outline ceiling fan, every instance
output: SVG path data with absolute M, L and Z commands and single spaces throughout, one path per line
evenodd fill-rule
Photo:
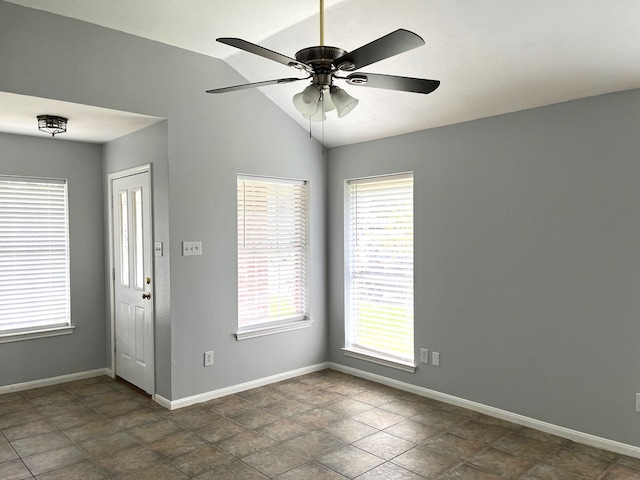
M 324 46 L 324 0 L 320 0 L 320 45 L 302 49 L 295 54 L 295 59 L 239 38 L 219 37 L 217 41 L 285 65 L 293 67 L 308 75 L 302 78 L 283 78 L 207 90 L 207 93 L 221 93 L 271 85 L 288 83 L 311 79 L 310 85 L 293 97 L 294 106 L 302 115 L 313 121 L 325 121 L 327 112 L 336 109 L 339 118 L 343 117 L 355 108 L 359 101 L 334 84 L 334 80 L 344 81 L 350 85 L 428 94 L 438 88 L 441 82 L 434 80 L 361 72 L 349 73 L 374 63 L 421 46 L 426 42 L 418 35 L 405 29 L 399 29 L 349 52 L 337 47 Z

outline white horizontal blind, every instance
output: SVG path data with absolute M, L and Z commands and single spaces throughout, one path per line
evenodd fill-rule
M 348 181 L 348 203 L 347 280 L 348 330 L 347 347 L 363 350 L 370 354 L 410 362 L 414 360 L 413 212 L 413 174 L 396 175 Z
M 300 181 L 257 177 L 239 176 L 237 181 L 238 235 L 238 330 L 258 328 L 265 325 L 307 319 L 306 297 L 307 285 L 307 246 L 308 188 L 306 182 Z
M 67 186 L 65 180 L 7 177 L 0 177 L 0 332 L 23 331 L 46 327 L 66 326 L 70 324 L 69 262 L 67 204 Z

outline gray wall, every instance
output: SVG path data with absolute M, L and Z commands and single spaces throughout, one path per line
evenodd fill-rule
M 142 165 L 150 164 L 153 189 L 153 241 L 161 241 L 166 252 L 170 249 L 169 236 L 168 162 L 167 122 L 163 121 L 139 131 L 105 144 L 103 148 L 103 174 L 106 182 L 109 174 Z M 155 321 L 156 393 L 166 398 L 171 398 L 171 327 L 170 304 L 170 258 L 168 254 L 161 257 L 152 257 L 154 263 L 153 294 Z M 106 322 L 107 332 L 107 367 L 112 365 L 111 339 L 112 333 L 112 305 L 108 301 Z M 108 272 L 110 263 L 109 258 L 108 243 L 105 239 L 105 264 Z M 105 208 L 105 232 L 108 232 L 109 217 L 110 212 Z M 109 205 L 108 187 L 105 183 L 105 205 Z
M 325 274 L 325 163 L 320 145 L 258 91 L 247 90 L 240 94 L 214 96 L 203 93 L 214 85 L 232 84 L 244 80 L 222 61 L 59 16 L 0 2 L 0 91 L 50 98 L 167 118 L 168 167 L 166 172 L 154 172 L 154 195 L 165 195 L 169 202 L 169 234 L 167 254 L 170 265 L 170 357 L 157 367 L 172 370 L 158 373 L 159 380 L 171 377 L 171 386 L 161 385 L 162 391 L 176 399 L 316 364 L 324 360 L 326 353 Z M 311 186 L 311 314 L 315 321 L 311 328 L 239 342 L 232 335 L 236 328 L 236 227 L 235 182 L 237 172 L 308 179 Z M 182 240 L 201 240 L 203 247 L 203 257 L 181 257 Z M 215 350 L 214 367 L 203 367 L 204 350 Z M 43 48 L 52 38 L 56 39 L 56 49 Z M 168 191 L 162 192 L 160 184 L 168 185 Z M 158 352 L 169 355 L 162 346 Z
M 0 175 L 32 176 L 68 179 L 70 264 L 71 321 L 75 328 L 72 334 L 0 344 L 0 385 L 7 385 L 97 369 L 105 367 L 105 272 L 103 258 L 105 244 L 102 217 L 103 208 L 102 195 L 102 146 L 47 138 L 37 138 L 18 135 L 0 134 Z
M 331 149 L 329 171 L 329 305 L 330 331 L 329 356 L 332 361 L 591 434 L 640 446 L 640 415 L 634 412 L 635 393 L 640 391 L 640 161 L 640 91 L 636 90 L 566 103 L 373 142 Z M 441 353 L 441 366 L 421 365 L 413 375 L 343 356 L 340 349 L 344 341 L 343 252 L 343 184 L 345 179 L 407 170 L 415 171 L 415 296 L 416 350 L 422 346 Z

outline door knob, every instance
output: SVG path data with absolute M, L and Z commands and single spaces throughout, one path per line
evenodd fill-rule
M 142 296 L 143 299 L 145 299 L 149 300 L 151 298 L 151 294 L 149 293 L 143 293 Z

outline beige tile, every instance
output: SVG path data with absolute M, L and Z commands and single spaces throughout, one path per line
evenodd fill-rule
M 363 438 L 371 435 L 375 433 L 379 430 L 351 419 L 345 419 L 333 423 L 322 429 L 322 431 L 345 443 L 352 443 Z
M 136 410 L 111 418 L 112 422 L 121 428 L 128 429 L 138 426 L 148 424 L 159 421 L 163 418 L 144 407 L 140 409 Z
M 291 417 L 293 420 L 301 422 L 315 428 L 323 428 L 343 418 L 343 416 L 323 406 L 322 407 L 318 407 Z
M 603 480 L 636 480 L 640 479 L 640 471 L 632 468 L 621 465 L 617 465 L 607 471 L 606 475 L 603 478 Z
M 20 459 L 15 459 L 15 460 L 4 462 L 0 462 L 0 478 L 4 480 L 17 480 L 32 479 L 31 473 L 28 469 Z
M 296 379 L 292 379 L 271 385 L 270 384 L 270 388 L 286 396 L 290 396 L 301 395 L 317 389 L 318 388 L 307 383 L 301 382 Z
M 298 437 L 312 430 L 311 426 L 286 418 L 281 418 L 266 425 L 256 428 L 255 431 L 267 436 L 279 442 L 283 442 L 293 438 Z
M 77 447 L 72 445 L 58 449 L 52 450 L 46 452 L 33 455 L 22 458 L 23 462 L 32 473 L 37 476 L 49 472 L 62 469 L 67 467 L 87 460 L 85 454 Z
M 275 477 L 278 480 L 307 480 L 311 479 L 316 480 L 344 480 L 347 478 L 340 474 L 323 466 L 313 462 L 310 462 Z
M 243 432 L 247 429 L 231 420 L 221 417 L 208 424 L 193 430 L 193 432 L 205 440 L 211 443 L 215 443 Z
M 485 471 L 509 478 L 516 478 L 528 471 L 535 465 L 536 461 L 534 460 L 514 456 L 492 448 L 488 448 L 478 453 L 467 461 L 470 465 L 475 466 Z
M 260 387 L 260 388 L 238 393 L 237 395 L 253 404 L 257 407 L 264 407 L 284 400 L 288 397 L 266 387 Z
M 424 477 L 401 467 L 390 462 L 387 462 L 357 477 L 357 480 L 387 480 L 391 479 L 396 480 L 424 480 Z
M 28 407 L 1 414 L 0 417 L 0 430 L 3 430 L 7 428 L 24 424 L 36 421 L 43 420 L 44 416 L 34 408 L 30 406 L 26 406 Z
M 522 476 L 519 480 L 589 480 L 588 478 L 559 468 L 548 465 L 538 464 Z
M 315 390 L 308 393 L 294 397 L 299 401 L 308 404 L 308 405 L 319 406 L 341 399 L 342 397 L 341 395 L 323 390 Z
M 276 444 L 276 442 L 272 439 L 253 431 L 246 431 L 233 437 L 227 439 L 218 443 L 217 446 L 226 452 L 238 458 L 244 457 L 265 449 Z
M 262 408 L 252 408 L 254 409 L 247 410 L 235 416 L 231 417 L 232 420 L 246 428 L 250 429 L 254 429 L 272 422 L 280 418 L 276 415 Z
M 499 427 L 478 422 L 474 420 L 468 420 L 468 421 L 457 425 L 451 428 L 450 432 L 456 435 L 475 441 L 486 444 L 490 444 L 511 433 L 509 430 Z
M 40 453 L 70 445 L 71 441 L 66 436 L 59 432 L 55 431 L 18 440 L 11 442 L 11 444 L 19 456 L 23 457 Z
M 120 450 L 112 455 L 104 457 L 98 460 L 99 466 L 105 470 L 112 477 L 146 470 L 152 467 L 164 463 L 155 453 L 141 446 L 137 445 L 124 449 Z
M 241 462 L 234 459 L 232 461 L 214 468 L 194 478 L 197 480 L 265 480 L 267 477 Z
M 247 464 L 268 477 L 273 477 L 295 468 L 308 462 L 305 457 L 282 445 L 277 445 L 246 457 L 242 460 Z
M 448 472 L 444 475 L 438 478 L 438 480 L 504 480 L 504 478 L 494 474 L 481 471 L 469 465 L 461 465 Z M 547 480 L 555 480 L 555 478 L 550 478 Z
M 413 442 L 408 441 L 386 432 L 379 432 L 353 443 L 353 446 L 387 460 L 389 460 L 409 450 L 415 446 Z
M 149 445 L 149 448 L 164 458 L 170 458 L 182 455 L 197 449 L 206 445 L 206 443 L 198 436 L 191 432 L 184 431 L 163 438 Z
M 235 395 L 230 395 L 230 396 L 219 398 L 202 405 L 217 413 L 229 417 L 236 415 L 242 412 L 255 407 L 252 403 Z
M 138 440 L 143 443 L 152 443 L 172 434 L 182 431 L 182 428 L 172 421 L 168 419 L 165 419 L 155 422 L 135 427 L 128 430 L 128 433 Z
M 91 409 L 79 408 L 81 409 L 66 412 L 50 418 L 51 421 L 62 430 L 102 420 L 106 417 Z
M 16 426 L 7 428 L 2 431 L 7 440 L 11 441 L 51 432 L 57 430 L 57 427 L 48 420 L 43 419 Z
M 170 419 L 182 427 L 187 429 L 191 429 L 212 423 L 213 422 L 222 418 L 221 415 L 204 408 L 196 407 L 191 407 L 189 408 L 181 409 L 171 412 Z
M 563 447 L 543 460 L 543 463 L 589 478 L 596 479 L 613 463 L 604 458 L 573 450 L 573 451 Z
M 117 452 L 124 449 L 132 448 L 138 444 L 134 437 L 125 432 L 117 432 L 110 435 L 99 437 L 81 442 L 79 444 L 80 448 L 93 458 L 96 459 L 100 459 L 114 455 Z
M 324 407 L 337 413 L 343 416 L 350 416 L 358 414 L 373 408 L 372 406 L 366 403 L 351 399 L 352 398 L 341 398 L 335 401 L 325 404 Z
M 558 446 L 555 442 L 538 440 L 520 435 L 516 433 L 502 438 L 493 443 L 492 447 L 515 456 L 537 460 L 541 460 L 558 448 Z
M 441 430 L 428 425 L 421 424 L 409 419 L 396 424 L 386 429 L 385 431 L 413 443 L 421 443 L 434 436 L 442 432 Z
M 285 446 L 311 459 L 316 459 L 329 453 L 345 446 L 345 443 L 325 433 L 315 430 L 305 435 L 295 438 L 284 443 Z
M 389 402 L 383 404 L 379 407 L 382 409 L 408 418 L 419 414 L 426 410 L 427 406 L 423 404 L 408 401 L 399 399 L 396 399 Z
M 38 476 L 38 480 L 105 480 L 109 478 L 105 472 L 91 462 L 87 460 L 68 467 L 41 475 Z
M 430 439 L 424 442 L 424 446 L 436 452 L 459 458 L 461 461 L 467 459 L 473 456 L 485 447 L 484 444 L 470 440 L 447 433 L 446 433 Z
M 10 461 L 18 458 L 18 455 L 12 447 L 8 442 L 0 443 L 0 463 Z
M 413 472 L 428 478 L 434 478 L 460 463 L 459 459 L 450 456 L 437 453 L 423 446 L 417 446 L 411 450 L 393 459 L 391 462 Z
M 63 429 L 63 432 L 73 441 L 77 443 L 87 440 L 110 435 L 120 431 L 119 427 L 105 419 L 92 422 L 74 427 Z
M 174 467 L 166 463 L 156 463 L 142 470 L 136 471 L 131 473 L 127 473 L 114 477 L 115 480 L 186 480 L 188 477 L 183 474 Z
M 319 458 L 317 462 L 349 478 L 354 478 L 384 463 L 384 460 L 379 457 L 354 447 L 348 445 L 325 455 Z
M 377 429 L 386 429 L 407 419 L 406 417 L 375 407 L 356 415 L 352 416 L 353 419 Z
M 315 406 L 311 404 L 302 402 L 294 398 L 281 401 L 264 407 L 264 409 L 278 416 L 286 418 L 315 408 Z
M 206 445 L 185 454 L 169 459 L 170 463 L 187 476 L 191 477 L 199 475 L 214 468 L 228 463 L 232 461 L 233 457 L 216 447 L 211 445 Z

